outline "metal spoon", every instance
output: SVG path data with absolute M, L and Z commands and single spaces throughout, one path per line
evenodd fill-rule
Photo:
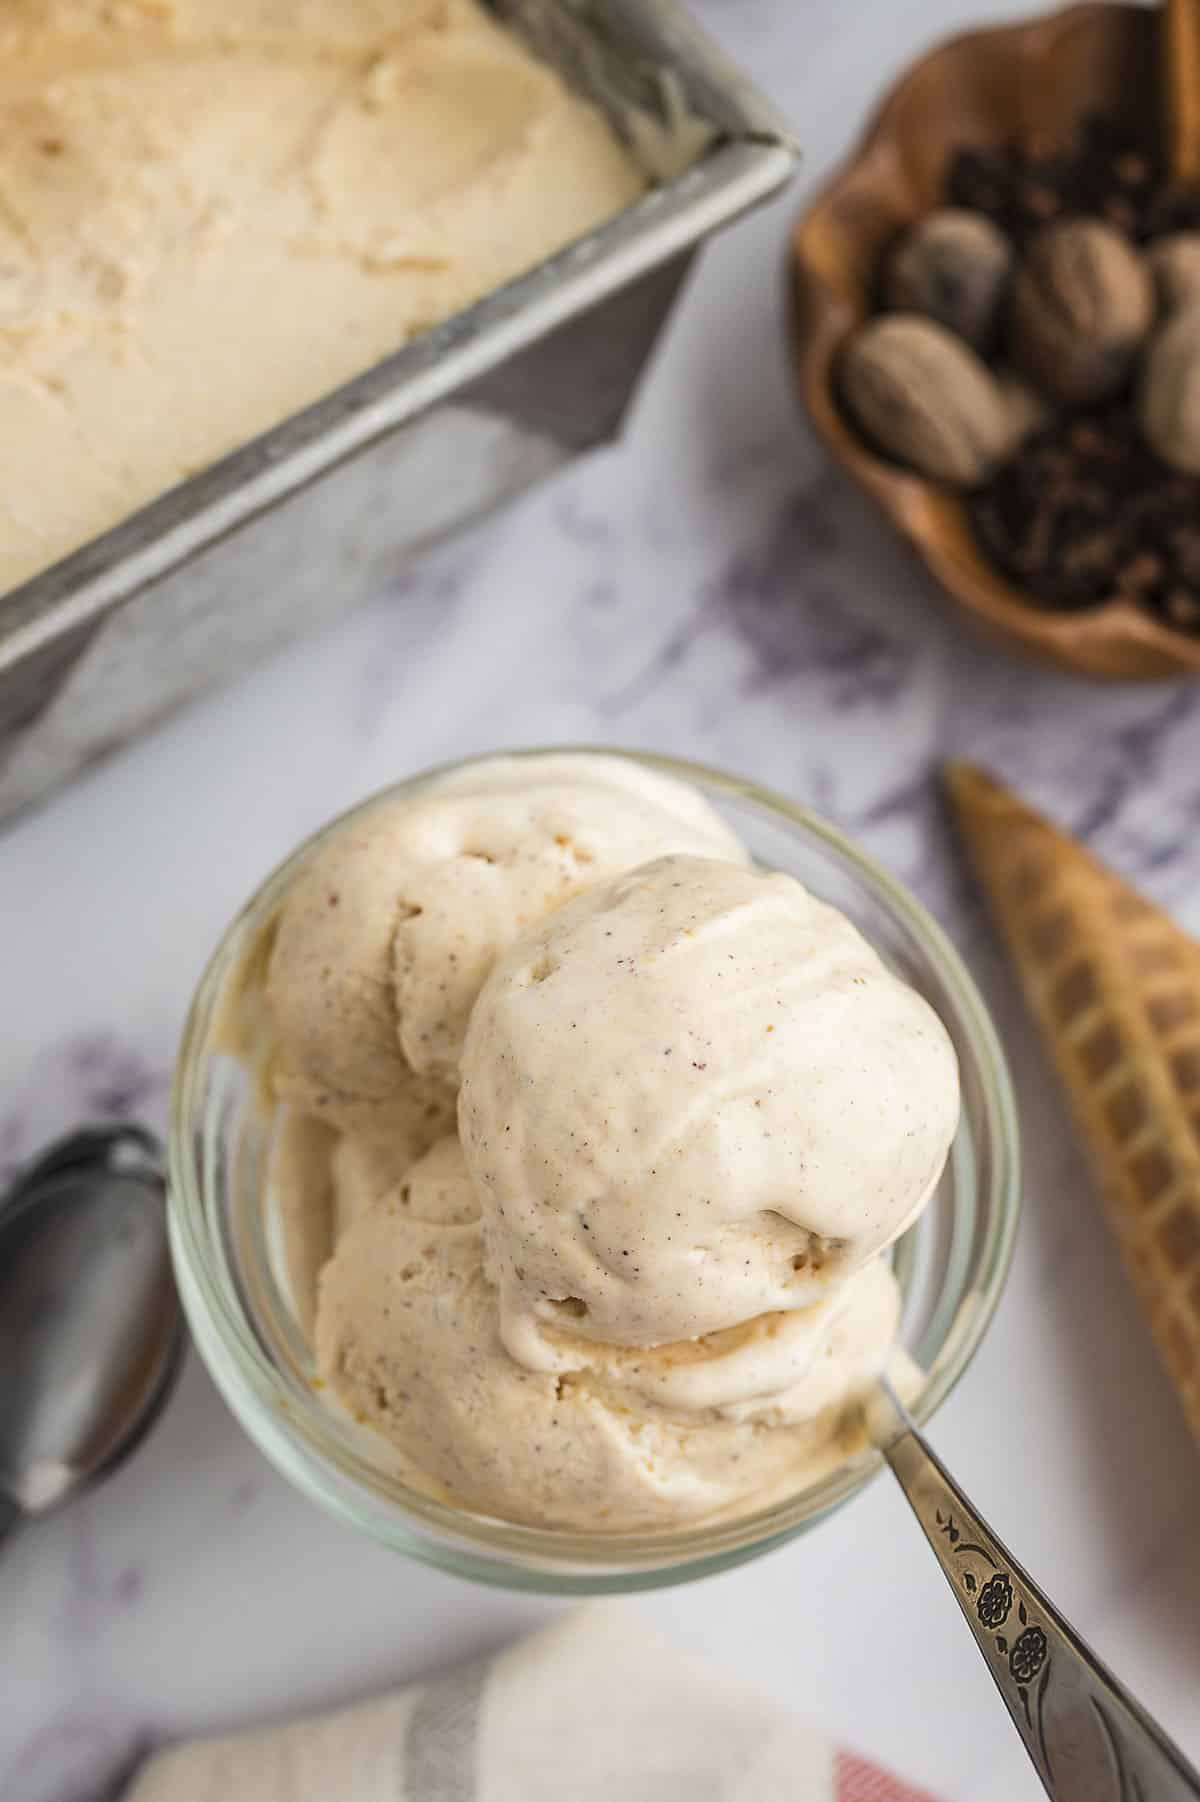
M 61 1140 L 24 1172 L 0 1202 L 0 1538 L 22 1518 L 41 1515 L 113 1469 L 138 1443 L 158 1415 L 178 1373 L 184 1333 L 167 1244 L 161 1147 L 143 1130 L 125 1126 L 81 1131 Z
M 937 1459 L 886 1380 L 882 1381 L 872 1431 L 939 1561 L 1048 1795 L 1056 1802 L 1199 1802 L 1200 1775 L 1134 1698 L 1122 1687 L 1004 1547 Z

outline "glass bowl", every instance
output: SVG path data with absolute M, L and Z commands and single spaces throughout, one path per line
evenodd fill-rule
M 170 1129 L 170 1234 L 180 1292 L 198 1349 L 234 1414 L 273 1464 L 321 1505 L 401 1553 L 489 1583 L 564 1593 L 611 1592 L 680 1582 L 757 1556 L 810 1527 L 856 1492 L 880 1469 L 880 1455 L 871 1449 L 767 1508 L 673 1531 L 606 1535 L 531 1528 L 481 1516 L 423 1494 L 396 1477 L 382 1442 L 321 1396 L 307 1345 L 277 1280 L 263 1169 L 267 1127 L 246 1068 L 222 1050 L 215 1028 L 223 983 L 278 903 L 298 866 L 324 838 L 383 797 L 376 795 L 311 838 L 268 878 L 227 929 L 197 989 L 184 1030 L 172 1097 Z M 670 758 L 605 749 L 692 784 L 722 814 L 762 865 L 789 872 L 852 918 L 890 964 L 932 1002 L 950 1032 L 961 1066 L 963 1117 L 944 1176 L 925 1214 L 893 1250 L 903 1296 L 902 1343 L 925 1374 L 912 1413 L 926 1422 L 964 1371 L 991 1318 L 1007 1270 L 1018 1216 L 1018 1137 L 1010 1080 L 994 1028 L 972 981 L 938 926 L 906 891 L 830 826 L 804 810 L 744 780 Z M 387 797 L 414 794 L 444 770 L 432 770 L 394 786 Z

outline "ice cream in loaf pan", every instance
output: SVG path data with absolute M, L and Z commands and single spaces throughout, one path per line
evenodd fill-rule
M 7 0 L 0 12 L 0 398 L 6 423 L 0 450 L 0 595 L 168 489 L 336 388 L 406 342 L 624 209 L 645 189 L 646 177 L 602 116 L 473 0 Z

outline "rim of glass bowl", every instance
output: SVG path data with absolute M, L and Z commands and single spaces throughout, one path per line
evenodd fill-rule
M 977 1064 L 990 1156 L 983 1237 L 974 1250 L 970 1308 L 959 1305 L 951 1322 L 940 1308 L 925 1338 L 941 1338 L 937 1361 L 912 1411 L 919 1424 L 929 1420 L 965 1371 L 992 1317 L 1008 1271 L 1019 1214 L 1019 1139 L 1014 1099 L 1004 1054 L 983 1001 L 953 946 L 925 908 L 882 868 L 827 822 L 762 786 L 699 763 L 660 754 L 594 745 L 563 745 L 463 757 L 432 767 L 372 794 L 311 834 L 262 883 L 223 932 L 196 989 L 183 1031 L 171 1097 L 169 1143 L 169 1220 L 176 1275 L 198 1349 L 234 1414 L 267 1457 L 315 1501 L 404 1554 L 474 1579 L 509 1587 L 583 1593 L 667 1585 L 730 1567 L 791 1539 L 857 1492 L 883 1466 L 879 1452 L 868 1449 L 792 1497 L 738 1517 L 668 1532 L 603 1535 L 526 1527 L 474 1514 L 411 1489 L 373 1467 L 337 1436 L 335 1417 L 315 1395 L 310 1420 L 265 1353 L 224 1270 L 224 1255 L 214 1241 L 197 1151 L 198 1094 L 216 1001 L 249 925 L 266 916 L 315 844 L 388 797 L 418 792 L 439 776 L 499 755 L 520 758 L 578 753 L 623 758 L 752 806 L 817 839 L 909 929 L 944 985 Z

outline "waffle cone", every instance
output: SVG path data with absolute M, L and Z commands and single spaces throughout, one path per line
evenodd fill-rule
M 967 765 L 952 765 L 946 773 L 949 795 L 971 862 L 1013 956 L 1027 1000 L 1042 1029 L 1093 1162 L 1123 1257 L 1158 1348 L 1196 1435 L 1200 1440 L 1200 943 L 1061 831 L 988 776 Z

